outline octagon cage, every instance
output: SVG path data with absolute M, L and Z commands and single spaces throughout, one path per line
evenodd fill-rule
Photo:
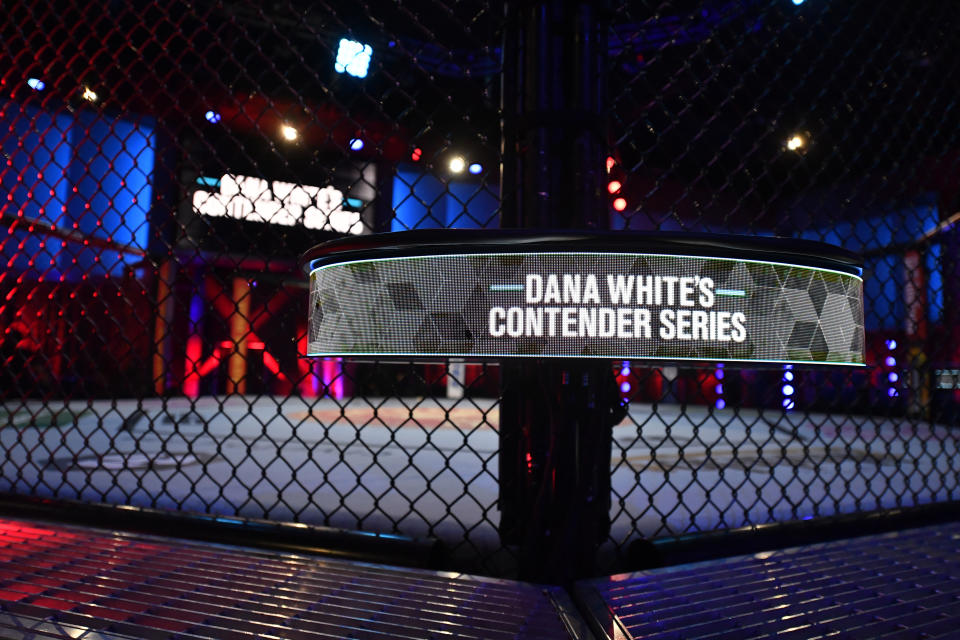
M 542 576 L 550 560 L 524 565 L 556 524 L 550 508 L 587 500 L 563 517 L 581 519 L 590 534 L 569 542 L 579 575 L 645 568 L 669 549 L 698 553 L 779 530 L 798 535 L 831 527 L 863 527 L 885 514 L 940 513 L 956 506 L 960 452 L 960 170 L 958 12 L 945 2 L 741 0 L 588 3 L 412 0 L 396 2 L 10 0 L 0 23 L 0 352 L 0 490 L 5 507 L 118 524 L 128 518 L 256 532 L 266 528 L 332 547 L 369 539 L 419 550 L 429 566 L 499 576 Z M 493 234 L 507 228 L 553 232 L 727 236 L 824 242 L 852 255 L 863 267 L 863 366 L 756 365 L 722 358 L 649 360 L 624 356 L 582 362 L 330 353 L 308 358 L 310 283 L 298 261 L 309 248 L 328 241 L 360 245 L 401 232 L 440 233 L 454 229 Z M 783 298 L 794 324 L 782 347 L 815 358 L 834 339 L 817 324 L 828 294 L 809 283 L 809 294 Z M 555 480 L 581 462 L 584 486 Z M 576 415 L 577 447 L 563 438 Z M 563 391 L 572 373 L 587 382 Z M 397 288 L 394 303 L 414 304 Z

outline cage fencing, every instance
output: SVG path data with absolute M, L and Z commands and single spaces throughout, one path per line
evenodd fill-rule
M 490 0 L 375 2 L 271 2 L 11 2 L 0 25 L 0 152 L 2 386 L 0 489 L 11 494 L 305 523 L 440 540 L 449 551 L 448 566 L 502 574 L 514 572 L 520 540 L 500 519 L 518 509 L 501 495 L 503 402 L 519 378 L 496 362 L 306 358 L 307 282 L 296 261 L 308 247 L 336 237 L 432 228 L 492 228 L 515 222 L 502 203 L 536 201 L 535 190 L 505 178 L 519 156 L 534 164 L 543 141 L 510 137 L 511 127 L 531 125 L 510 102 L 548 72 L 570 80 L 582 70 L 566 48 L 549 70 L 521 66 L 509 35 L 532 10 Z M 956 14 L 947 3 L 749 1 L 613 3 L 594 15 L 601 33 L 593 54 L 603 117 L 588 124 L 600 160 L 575 178 L 596 186 L 592 221 L 558 217 L 554 226 L 779 236 L 827 241 L 865 256 L 866 369 L 659 366 L 620 360 L 598 374 L 618 397 L 610 463 L 610 528 L 600 552 L 603 569 L 630 568 L 636 541 L 949 501 L 957 499 L 958 338 L 958 156 Z M 807 324 L 831 300 L 825 291 L 790 303 L 799 323 L 789 347 L 818 353 L 830 337 Z M 544 33 L 562 41 L 570 25 L 550 24 Z M 534 379 L 547 371 L 531 365 L 521 375 Z

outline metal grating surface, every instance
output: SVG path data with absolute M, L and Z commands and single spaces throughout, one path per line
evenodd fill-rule
M 622 575 L 579 583 L 576 592 L 609 638 L 659 639 L 738 638 L 812 639 L 816 638 L 881 639 L 960 638 L 960 523 L 865 537 Z
M 153 537 L 17 520 L 0 520 L 0 638 L 77 638 L 107 640 L 123 638 L 346 638 L 369 639 L 403 638 L 554 639 L 571 637 L 561 619 L 572 615 L 562 604 L 562 592 L 510 581 L 347 562 L 301 555 L 232 548 Z

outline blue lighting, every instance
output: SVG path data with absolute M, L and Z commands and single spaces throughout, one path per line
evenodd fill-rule
M 219 188 L 221 184 L 221 179 L 212 177 L 205 176 L 201 176 L 196 178 L 196 184 L 203 186 L 220 189 Z
M 205 114 L 205 119 L 209 122 L 215 124 L 221 122 L 221 116 L 219 113 L 212 110 L 208 110 Z
M 620 390 L 624 393 L 628 393 L 631 389 L 631 385 L 629 381 L 624 381 L 620 386 Z
M 715 378 L 719 380 L 723 380 L 724 376 L 724 371 L 721 369 L 717 369 L 715 372 Z
M 898 391 L 894 388 L 888 388 L 888 389 L 887 393 L 889 397 L 895 397 L 899 396 L 899 395 Z
M 899 379 L 899 375 L 895 372 L 890 372 L 888 375 L 888 381 L 892 383 L 893 382 L 897 382 Z
M 471 163 L 468 168 L 469 173 L 474 174 L 472 175 L 477 175 L 481 173 L 483 169 L 482 165 L 478 163 Z
M 42 80 L 35 78 L 28 78 L 27 83 L 30 88 L 37 91 L 43 91 L 45 88 L 45 84 Z
M 795 6 L 799 6 L 803 4 L 805 0 L 791 0 L 792 2 Z
M 886 345 L 889 350 L 893 350 L 897 348 L 897 344 L 896 340 L 892 339 L 888 339 L 887 341 L 886 339 Z
M 726 405 L 724 399 L 720 398 L 716 400 L 715 407 L 718 409 L 724 409 Z
M 793 400 L 789 398 L 784 398 L 782 402 L 782 405 L 784 409 L 788 410 L 792 410 L 795 406 L 795 404 Z
M 896 365 L 897 363 L 896 359 L 892 356 L 887 356 L 884 361 L 885 365 L 889 367 L 897 366 Z
M 715 388 L 716 392 L 721 395 L 723 394 L 723 385 L 718 383 Z
M 346 73 L 355 77 L 362 78 L 367 76 L 368 70 L 372 55 L 372 46 L 355 41 L 347 39 L 340 39 L 335 64 L 335 71 L 338 73 Z
M 785 371 L 783 375 L 783 380 L 788 382 L 793 381 L 794 377 L 793 373 L 789 371 Z
M 621 364 L 621 369 L 620 374 L 623 376 L 629 376 L 631 371 L 629 361 L 623 361 Z
M 794 391 L 794 387 L 793 386 L 789 384 L 785 384 L 782 388 L 782 392 L 784 396 L 789 396 L 793 395 Z
M 349 146 L 351 150 L 355 151 L 359 151 L 363 149 L 364 145 L 364 141 L 359 138 L 354 138 L 349 141 Z

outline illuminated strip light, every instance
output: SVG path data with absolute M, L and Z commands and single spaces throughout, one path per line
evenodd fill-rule
M 369 356 L 599 358 L 669 361 L 719 361 L 834 364 L 864 366 L 862 336 L 862 278 L 849 272 L 780 262 L 695 255 L 604 252 L 479 253 L 423 255 L 335 261 L 333 257 L 314 262 L 311 274 L 311 310 L 323 311 L 311 314 L 308 356 L 358 355 Z M 793 319 L 779 320 L 771 314 L 779 299 L 805 288 L 757 285 L 763 281 L 783 282 L 796 270 L 815 272 L 835 297 L 820 320 L 827 352 L 789 346 L 781 337 L 796 328 Z M 612 290 L 593 300 L 550 299 L 540 288 L 549 288 L 549 276 L 579 278 L 580 296 L 587 296 L 583 282 L 595 277 L 601 292 L 609 288 L 607 278 L 637 278 L 632 266 L 642 257 L 660 284 L 671 280 L 687 290 L 685 308 L 678 301 L 680 289 L 673 289 L 674 301 L 645 299 L 638 306 L 612 299 Z M 523 300 L 505 302 L 479 295 L 478 291 L 500 292 L 505 283 L 485 281 L 506 269 L 525 280 Z M 767 292 L 771 295 L 718 297 L 709 273 L 725 273 L 725 291 Z M 769 278 L 753 277 L 739 265 L 749 265 L 756 276 L 769 269 Z M 436 282 L 444 282 L 445 299 L 436 297 Z M 698 304 L 692 301 L 694 292 L 704 300 Z M 554 284 L 558 297 L 563 286 Z M 695 287 L 708 280 L 702 291 Z M 577 261 L 585 265 L 578 274 Z
M 785 365 L 781 380 L 782 384 L 781 390 L 782 396 L 782 408 L 786 411 L 792 411 L 795 407 L 795 402 L 794 395 L 796 390 L 795 377 L 792 364 Z
M 525 286 L 521 284 L 492 284 L 489 286 L 489 290 L 495 292 L 523 292 Z
M 718 296 L 739 297 L 746 297 L 746 290 L 722 289 L 716 289 L 714 293 Z
M 715 387 L 715 392 L 717 393 L 718 397 L 715 403 L 716 409 L 724 409 L 726 406 L 726 402 L 723 396 L 724 389 L 723 386 L 723 382 L 725 374 L 723 367 L 723 363 L 718 363 L 717 367 L 714 373 L 717 383 Z

